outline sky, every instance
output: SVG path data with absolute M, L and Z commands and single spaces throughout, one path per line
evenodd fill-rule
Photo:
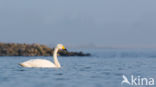
M 108 47 L 139 47 L 137 46 L 143 47 L 147 47 L 151 46 L 156 47 L 156 39 L 155 41 L 156 33 L 156 0 L 0 0 L 0 42 L 28 43 L 54 44 L 61 43 L 70 46 L 85 46 Z

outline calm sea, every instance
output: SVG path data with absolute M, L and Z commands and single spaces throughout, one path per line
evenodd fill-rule
M 59 60 L 63 68 L 59 69 L 54 69 L 32 68 L 24 68 L 18 65 L 21 62 L 25 61 L 29 59 L 41 58 L 51 60 L 53 60 L 52 57 L 0 57 L 0 87 L 125 87 L 125 86 L 121 85 L 121 81 L 123 80 L 122 75 L 129 77 L 132 75 L 137 76 L 150 78 L 149 77 L 156 79 L 156 49 L 89 49 L 87 50 L 83 50 L 84 52 L 88 52 L 92 54 L 92 56 L 90 57 L 59 57 Z M 154 86 L 135 86 L 138 87 L 156 87 L 156 83 Z M 129 86 L 127 84 L 126 87 L 133 87 L 134 86 Z

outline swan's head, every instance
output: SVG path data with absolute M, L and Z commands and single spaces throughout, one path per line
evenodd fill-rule
M 65 50 L 67 49 L 63 46 L 65 45 L 59 44 L 58 43 L 57 48 L 60 50 Z

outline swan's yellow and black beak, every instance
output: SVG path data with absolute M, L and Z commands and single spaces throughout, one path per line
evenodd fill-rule
M 63 46 L 62 49 L 66 51 L 68 50 Z

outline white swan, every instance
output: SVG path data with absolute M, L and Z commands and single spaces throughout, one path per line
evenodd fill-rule
M 58 50 L 62 49 L 65 50 L 66 50 L 64 46 L 62 44 L 58 44 L 54 50 L 53 56 L 54 60 L 54 63 L 51 62 L 51 61 L 43 59 L 33 59 L 20 63 L 20 65 L 24 67 L 28 67 L 41 68 L 60 68 L 61 66 L 57 58 L 57 54 Z

